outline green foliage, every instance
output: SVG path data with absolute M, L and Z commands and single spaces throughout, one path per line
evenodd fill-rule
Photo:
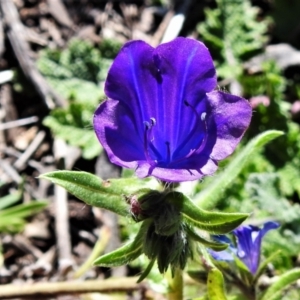
M 145 222 L 147 223 L 143 223 L 133 241 L 126 244 L 114 251 L 100 257 L 94 261 L 94 264 L 109 267 L 120 266 L 128 263 L 134 260 L 139 257 L 142 253 L 142 246 L 145 233 L 149 226 L 149 222 Z
M 115 57 L 119 51 L 122 45 L 117 41 L 106 39 L 102 41 L 99 46 L 100 51 L 104 57 L 111 59 L 115 58 Z
M 64 140 L 71 145 L 81 148 L 83 157 L 87 159 L 91 159 L 99 154 L 101 150 L 100 145 L 92 129 L 92 117 L 96 108 L 104 97 L 104 94 L 100 84 L 106 77 L 108 68 L 110 67 L 112 60 L 120 48 L 120 44 L 109 40 L 104 40 L 98 49 L 88 42 L 77 39 L 73 39 L 69 43 L 67 48 L 63 50 L 53 50 L 49 49 L 43 50 L 37 63 L 38 68 L 58 94 L 69 101 L 69 107 L 54 109 L 51 113 L 44 121 L 44 125 L 49 127 L 55 136 Z
M 258 8 L 252 7 L 249 0 L 216 0 L 217 4 L 217 9 L 205 9 L 205 14 L 206 20 L 197 27 L 200 34 L 200 38 L 207 46 L 216 62 L 218 72 L 218 76 L 225 78 L 235 78 L 242 73 L 242 61 L 252 56 L 257 52 L 261 50 L 267 39 L 265 35 L 267 28 L 267 22 L 258 22 Z
M 14 193 L 0 198 L 0 232 L 7 232 L 14 233 L 19 232 L 23 229 L 26 222 L 26 218 L 33 215 L 33 214 L 38 212 L 47 206 L 48 202 L 42 202 L 42 201 L 16 205 L 11 206 L 21 200 L 22 192 L 16 192 Z
M 268 106 L 260 105 L 255 109 L 251 125 L 248 132 L 250 136 L 262 130 L 275 129 L 284 131 L 285 135 L 274 142 L 271 147 L 267 147 L 265 155 L 268 162 L 274 166 L 279 175 L 280 181 L 279 185 L 286 196 L 292 196 L 295 191 L 300 195 L 300 142 L 299 137 L 300 129 L 299 124 L 294 122 L 291 117 L 289 110 L 291 105 L 285 99 L 284 93 L 288 87 L 287 82 L 274 62 L 265 62 L 262 66 L 262 72 L 254 75 L 244 75 L 240 78 L 246 97 L 264 95 L 270 99 L 270 103 Z
M 253 206 L 253 211 L 258 217 L 262 217 L 270 215 L 277 220 L 283 223 L 291 223 L 300 219 L 300 205 L 296 203 L 292 205 L 286 198 L 284 198 L 280 190 L 279 183 L 279 177 L 274 173 L 252 173 L 249 177 L 245 185 L 246 192 L 248 192 L 249 200 Z
M 168 194 L 168 200 L 181 210 L 180 211 L 188 223 L 192 224 L 194 226 L 214 234 L 223 234 L 227 233 L 231 231 L 240 225 L 248 216 L 247 214 L 233 213 L 228 214 L 221 212 L 213 212 L 204 210 L 195 205 L 189 198 L 182 194 L 177 192 Z
M 39 69 L 45 76 L 62 79 L 78 78 L 90 82 L 98 83 L 101 79 L 99 76 L 102 66 L 102 59 L 100 50 L 96 48 L 89 42 L 78 39 L 72 39 L 65 50 L 56 50 L 48 49 L 44 50 L 40 53 L 40 57 L 37 63 Z
M 300 279 L 300 269 L 298 268 L 299 269 L 294 269 L 289 271 L 282 275 L 269 287 L 265 293 L 260 299 L 261 300 L 278 300 L 283 299 L 284 291 L 287 287 L 288 287 L 293 283 Z
M 228 165 L 225 171 L 220 174 L 214 178 L 212 182 L 199 194 L 195 198 L 196 203 L 203 208 L 213 208 L 217 204 L 219 200 L 222 200 L 222 196 L 224 192 L 224 189 L 230 185 L 243 169 L 245 165 L 251 158 L 255 153 L 259 152 L 261 148 L 269 142 L 283 134 L 281 131 L 268 131 L 261 134 L 256 137 L 239 153 L 231 161 Z
M 111 179 L 106 181 L 90 173 L 75 171 L 55 171 L 41 175 L 40 178 L 48 179 L 48 180 L 65 188 L 69 192 L 78 198 L 90 205 L 103 208 L 111 211 L 123 216 L 129 216 L 129 208 L 125 200 L 124 195 L 128 195 L 128 196 L 141 190 L 141 193 L 146 193 L 150 187 L 156 187 L 156 183 L 150 179 L 146 180 L 140 180 L 136 178 L 131 178 L 127 179 L 123 178 L 117 179 Z
M 227 298 L 225 292 L 225 288 L 223 276 L 221 272 L 221 271 L 216 268 L 212 268 L 208 273 L 207 284 L 208 294 L 208 298 L 211 300 L 226 300 Z
M 84 120 L 84 116 L 87 112 L 84 105 L 80 103 L 71 103 L 68 110 L 58 108 L 52 111 L 51 115 L 45 118 L 43 122 L 44 125 L 50 128 L 55 136 L 64 140 L 71 145 L 76 146 L 82 149 L 82 156 L 87 159 L 92 158 L 96 156 L 100 153 L 101 147 L 99 142 L 96 138 L 93 130 L 91 130 L 91 126 L 89 120 L 88 122 Z M 77 114 L 81 117 L 75 118 Z
M 255 110 L 250 128 L 250 132 L 264 131 L 270 129 L 275 129 L 287 131 L 287 121 L 289 117 L 288 111 L 290 107 L 289 103 L 285 102 L 284 92 L 287 87 L 287 82 L 274 62 L 270 61 L 268 62 L 264 62 L 262 66 L 262 72 L 254 75 L 244 74 L 239 78 L 244 90 L 245 97 L 253 97 L 262 95 L 267 96 L 270 100 L 269 105 L 258 105 Z

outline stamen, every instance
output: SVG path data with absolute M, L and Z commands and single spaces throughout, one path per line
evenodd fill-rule
M 145 156 L 148 162 L 152 162 L 153 161 L 151 158 L 149 151 L 149 144 L 151 136 L 152 129 L 156 122 L 155 118 L 150 118 L 150 122 L 146 121 L 143 122 L 145 126 L 144 137 L 144 150 Z
M 151 126 L 152 126 L 149 122 L 145 121 L 143 122 L 146 128 L 146 130 L 151 128 Z
M 152 126 L 156 125 L 156 119 L 152 117 L 151 119 L 150 117 L 150 119 Z
M 198 153 L 200 153 L 203 149 L 205 147 L 207 140 L 208 136 L 207 132 L 208 133 L 207 127 L 206 116 L 207 115 L 206 112 L 203 112 L 201 115 L 201 120 L 204 124 L 205 134 L 200 146 L 196 151 Z

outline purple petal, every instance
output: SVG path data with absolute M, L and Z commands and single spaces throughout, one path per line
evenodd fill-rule
M 111 99 L 120 101 L 121 103 L 131 111 L 134 118 L 132 121 L 136 123 L 139 137 L 142 138 L 144 130 L 143 122 L 149 120 L 153 113 L 152 110 L 152 102 L 155 102 L 157 91 L 157 80 L 155 76 L 156 69 L 153 63 L 153 55 L 154 49 L 146 43 L 142 41 L 132 41 L 124 45 L 115 59 L 109 71 L 105 85 L 105 94 Z
M 213 144 L 213 148 L 210 157 L 216 160 L 221 160 L 232 154 L 242 137 L 250 122 L 252 114 L 252 110 L 250 104 L 244 99 L 240 97 L 221 92 L 215 91 L 207 94 L 207 98 L 211 108 L 210 119 L 208 125 L 208 135 L 209 139 L 207 145 Z M 210 151 L 210 146 L 207 150 Z
M 263 227 L 259 231 L 257 235 L 252 233 L 252 237 L 254 246 L 254 248 L 259 249 L 261 249 L 261 245 L 262 239 L 265 235 L 268 232 L 273 229 L 276 229 L 280 226 L 279 223 L 273 221 L 269 221 L 265 223 L 264 223 Z
M 220 261 L 233 261 L 234 259 L 233 255 L 227 250 L 219 251 L 215 251 L 211 249 L 208 249 L 208 251 L 215 260 Z
M 161 45 L 155 50 L 155 55 L 157 67 L 161 70 L 162 80 L 158 90 L 158 106 L 157 122 L 163 124 L 162 132 L 164 136 L 170 143 L 171 152 L 174 153 L 180 144 L 195 126 L 198 120 L 191 108 L 186 106 L 183 102 L 187 101 L 193 107 L 200 105 L 199 109 L 205 111 L 205 102 L 200 100 L 205 99 L 205 93 L 209 92 L 214 89 L 217 83 L 214 65 L 212 59 L 208 50 L 204 44 L 192 39 L 178 38 L 171 42 Z
M 209 252 L 215 260 L 222 261 L 233 261 L 234 259 L 233 253 L 234 254 L 236 254 L 236 249 L 233 245 L 232 242 L 227 236 L 223 235 L 214 235 L 213 234 L 212 239 L 218 242 L 228 244 L 229 246 L 226 250 L 220 251 L 215 251 L 211 249 L 208 249 Z
M 248 225 L 250 226 L 242 226 L 237 229 L 233 232 L 237 239 L 238 252 L 237 253 L 238 257 L 245 263 L 251 273 L 255 274 L 257 270 L 259 265 L 261 248 L 261 243 L 262 239 L 266 233 L 270 230 L 278 228 L 279 224 L 275 222 L 266 222 L 261 230 L 259 227 Z
M 137 133 L 137 129 L 134 124 L 132 112 L 117 101 L 110 100 L 102 103 L 95 112 L 94 119 L 94 125 L 95 131 L 101 143 L 106 150 L 109 158 L 114 163 L 121 166 L 129 168 L 136 168 L 137 164 L 137 160 L 145 160 L 143 149 L 143 141 L 139 139 L 139 135 Z
M 200 169 L 195 169 L 195 165 L 189 165 L 185 164 L 184 168 L 173 169 L 167 168 L 163 168 L 152 166 L 147 162 L 139 162 L 138 167 L 136 171 L 136 175 L 141 178 L 147 177 L 147 176 L 151 175 L 161 180 L 169 182 L 177 182 L 190 181 L 198 179 L 201 179 L 204 175 L 208 175 L 212 174 L 217 170 L 217 166 L 214 161 L 211 160 L 204 157 L 202 164 Z M 201 160 L 195 162 L 201 164 Z

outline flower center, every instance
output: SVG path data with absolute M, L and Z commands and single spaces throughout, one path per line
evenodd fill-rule
M 185 100 L 184 104 L 191 109 L 193 113 L 195 118 L 193 127 L 183 140 L 175 147 L 174 151 L 172 151 L 171 143 L 169 140 L 163 139 L 159 144 L 155 146 L 153 142 L 155 137 L 157 138 L 156 134 L 158 134 L 157 130 L 160 128 L 154 128 L 156 125 L 156 120 L 153 116 L 148 121 L 144 121 L 143 123 L 145 127 L 144 134 L 144 154 L 147 161 L 151 166 L 171 167 L 175 168 L 185 160 L 194 154 L 199 154 L 204 148 L 206 144 L 207 140 L 207 125 L 206 118 L 207 114 L 206 112 L 198 113 L 194 106 L 192 106 L 189 102 Z
M 200 115 L 197 111 L 188 101 L 184 100 L 184 104 L 191 109 L 196 118 L 196 122 L 193 128 L 185 138 L 178 146 L 173 156 L 172 164 L 179 163 L 185 159 L 190 157 L 191 155 L 200 153 L 204 148 L 206 144 L 207 140 L 207 124 L 206 119 L 207 113 L 203 111 Z

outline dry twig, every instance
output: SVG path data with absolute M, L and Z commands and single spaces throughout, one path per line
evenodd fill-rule
M 19 170 L 23 168 L 29 159 L 34 153 L 40 145 L 44 139 L 46 134 L 44 131 L 40 131 L 35 137 L 29 146 L 26 150 L 17 160 L 14 164 L 14 167 Z
M 69 28 L 72 28 L 74 25 L 64 5 L 61 0 L 48 0 L 49 10 L 52 15 L 56 20 L 60 24 Z
M 104 281 L 99 280 L 83 281 L 85 282 L 77 281 L 55 282 L 41 283 L 27 284 L 21 285 L 16 288 L 16 284 L 0 285 L 0 299 L 8 299 L 19 298 L 19 297 L 23 299 L 28 298 L 42 299 L 46 297 L 61 295 L 71 294 L 103 292 L 131 292 L 145 287 L 143 284 L 137 284 L 136 282 L 138 278 L 136 277 L 121 278 L 104 280 Z
M 30 124 L 35 123 L 38 121 L 38 117 L 37 116 L 33 116 L 31 117 L 25 118 L 12 121 L 8 122 L 7 122 L 0 124 L 0 130 L 4 130 L 13 128 Z
M 44 78 L 37 69 L 30 55 L 30 49 L 28 44 L 26 40 L 25 41 L 26 33 L 24 27 L 19 18 L 18 12 L 13 1 L 7 0 L 0 1 L 0 7 L 5 21 L 5 25 L 8 27 L 7 34 L 10 42 L 14 51 L 16 57 L 23 71 L 26 76 L 33 84 L 40 95 L 49 109 L 55 107 L 55 104 L 59 106 L 64 106 L 65 102 L 61 97 L 56 94 L 48 84 Z

